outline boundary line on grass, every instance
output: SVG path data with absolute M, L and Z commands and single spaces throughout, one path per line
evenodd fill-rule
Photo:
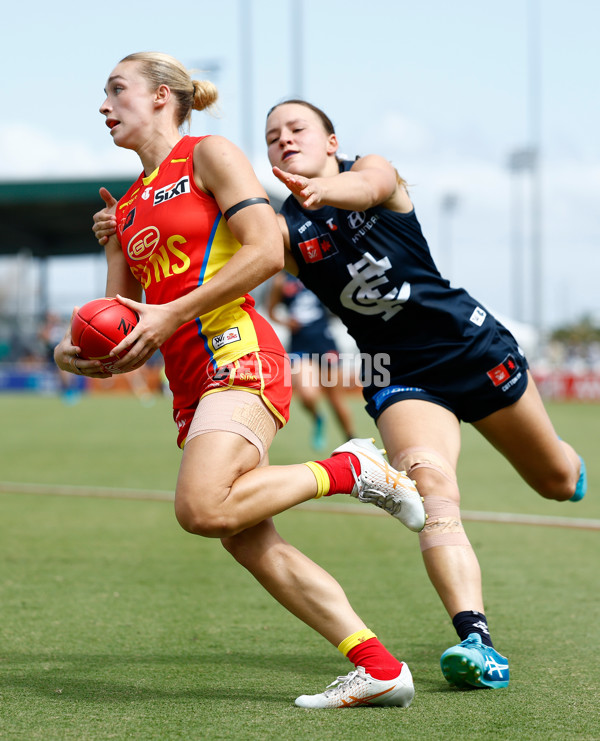
M 494 512 L 461 510 L 461 519 L 465 521 L 516 524 L 569 528 L 600 531 L 600 520 L 593 519 L 575 518 Z M 296 505 L 295 509 L 309 509 L 313 511 L 326 508 L 329 513 L 357 514 L 371 516 L 390 516 L 384 511 L 372 508 L 363 510 L 354 505 L 334 504 L 325 504 L 309 502 Z
M 31 483 L 0 482 L 0 494 L 5 493 L 106 498 L 154 501 L 173 501 L 174 495 L 172 491 L 156 490 L 144 490 L 121 488 L 76 486 L 70 485 L 58 485 Z M 510 513 L 464 510 L 461 518 L 466 521 L 529 525 L 538 526 L 570 528 L 596 531 L 600 531 L 600 520 L 585 518 L 574 518 Z M 348 514 L 366 516 L 389 516 L 384 511 L 374 508 L 360 508 L 353 504 L 314 502 L 305 502 L 292 509 L 318 511 L 336 514 Z
M 23 483 L 9 482 L 0 482 L 0 493 L 9 493 L 43 495 L 70 496 L 95 498 L 126 499 L 163 501 L 172 501 L 174 497 L 172 492 L 156 490 L 142 490 L 122 488 L 80 486 L 56 484 Z

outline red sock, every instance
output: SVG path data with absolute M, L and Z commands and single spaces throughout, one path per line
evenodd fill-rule
M 372 638 L 357 645 L 348 652 L 347 657 L 354 663 L 355 667 L 362 666 L 374 679 L 385 680 L 395 679 L 400 673 L 402 668 L 402 662 L 398 661 L 383 645 L 377 638 Z
M 330 487 L 329 491 L 325 496 L 341 493 L 349 494 L 352 490 L 355 484 L 355 480 L 351 468 L 350 461 L 354 467 L 357 476 L 361 473 L 361 467 L 358 457 L 352 453 L 339 453 L 325 460 L 316 462 L 326 470 L 330 481 Z

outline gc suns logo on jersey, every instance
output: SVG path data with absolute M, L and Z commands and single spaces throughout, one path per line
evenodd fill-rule
M 129 241 L 127 245 L 127 254 L 132 261 L 139 261 L 147 259 L 154 251 L 158 246 L 160 242 L 160 232 L 155 226 L 148 226 L 137 232 Z
M 161 203 L 171 200 L 176 197 L 190 192 L 189 176 L 184 176 L 178 181 L 156 191 L 154 194 L 153 207 Z

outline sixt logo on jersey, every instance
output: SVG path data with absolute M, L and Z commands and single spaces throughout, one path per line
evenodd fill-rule
M 330 235 L 322 234 L 317 237 L 297 244 L 306 263 L 313 263 L 330 257 L 338 252 L 337 248 Z
M 517 365 L 513 356 L 512 355 L 508 355 L 503 362 L 487 372 L 487 374 L 495 387 L 499 386 L 505 383 L 517 370 Z
M 171 200 L 176 197 L 190 192 L 189 176 L 184 176 L 178 181 L 156 191 L 154 195 L 153 205 L 155 206 L 161 203 Z

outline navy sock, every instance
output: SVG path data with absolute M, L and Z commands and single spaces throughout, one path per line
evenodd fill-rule
M 486 618 L 484 614 L 476 611 L 465 611 L 457 613 L 453 618 L 452 622 L 461 641 L 465 640 L 470 633 L 476 633 L 480 635 L 483 643 L 488 646 L 493 648 L 493 644 L 490 636 Z

